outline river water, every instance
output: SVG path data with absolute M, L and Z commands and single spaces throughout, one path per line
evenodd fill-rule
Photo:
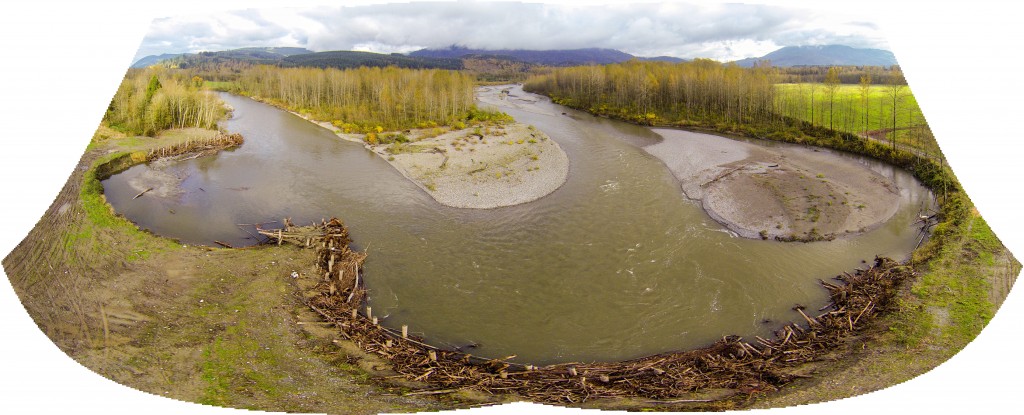
M 488 210 L 455 209 L 440 205 L 373 153 L 287 112 L 239 96 L 220 95 L 236 111 L 223 127 L 243 135 L 247 142 L 236 149 L 164 166 L 138 165 L 103 182 L 106 197 L 116 210 L 146 230 L 190 244 L 212 245 L 215 239 L 242 246 L 255 242 L 235 224 L 271 221 L 290 216 L 298 224 L 336 215 L 350 227 L 355 249 L 369 249 L 364 274 L 374 312 L 385 326 L 406 326 L 438 346 L 459 347 L 475 355 L 491 357 L 518 356 L 515 361 L 537 364 L 571 361 L 611 361 L 706 345 L 728 334 L 766 336 L 785 322 L 803 320 L 790 308 L 799 303 L 813 310 L 826 304 L 826 291 L 816 283 L 859 266 L 879 254 L 904 259 L 917 243 L 916 215 L 932 198 L 907 172 L 861 158 L 863 164 L 893 179 L 901 191 L 901 209 L 880 228 L 858 236 L 828 242 L 788 243 L 737 238 L 682 195 L 679 184 L 664 164 L 641 148 L 662 138 L 645 128 L 595 117 L 550 103 L 547 99 L 516 90 L 500 109 L 546 133 L 566 150 L 571 164 L 567 183 L 553 193 L 528 204 Z M 179 178 L 181 194 L 132 199 L 140 190 L 130 184 L 152 173 Z M 496 89 L 487 90 L 481 100 L 496 104 Z

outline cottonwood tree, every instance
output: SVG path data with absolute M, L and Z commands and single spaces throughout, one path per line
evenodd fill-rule
M 859 84 L 860 88 L 860 95 L 863 107 L 864 114 L 863 121 L 863 132 L 866 134 L 869 129 L 870 110 L 869 106 L 870 100 L 871 77 L 870 73 L 866 73 L 861 75 Z
M 892 122 L 891 144 L 894 151 L 897 146 L 897 117 L 899 106 L 905 94 L 906 82 L 902 71 L 895 67 L 889 76 L 888 83 L 886 87 L 887 97 L 890 98 Z
M 833 66 L 829 68 L 823 83 L 829 98 L 829 128 L 834 130 L 834 124 L 833 120 L 834 114 L 834 110 L 835 94 L 840 86 L 839 69 Z

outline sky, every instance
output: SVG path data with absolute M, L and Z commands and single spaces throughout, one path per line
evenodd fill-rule
M 0 66 L 0 75 L 5 81 L 0 107 L 0 178 L 0 190 L 5 228 L 0 238 L 0 257 L 8 254 L 36 224 L 73 171 L 143 38 L 152 32 L 152 20 L 207 10 L 218 11 L 281 6 L 286 0 L 186 0 L 124 3 L 114 0 L 32 0 L 0 4 L 0 48 L 11 61 Z M 855 2 L 831 2 L 819 0 L 756 0 L 789 7 L 833 10 L 831 16 L 846 15 L 851 9 L 874 13 L 903 69 L 947 159 L 982 215 L 1018 259 L 1024 252 L 1024 223 L 1021 219 L 1024 193 L 1016 190 L 1024 180 L 1024 139 L 1012 123 L 1020 117 L 1020 97 L 1024 96 L 1023 82 L 1001 82 L 1020 76 L 1014 52 L 1024 35 L 1019 5 L 998 0 L 942 1 L 859 0 Z M 211 407 L 167 399 L 117 384 L 77 364 L 54 345 L 32 321 L 3 274 L 0 279 L 0 391 L 0 406 L 5 413 L 144 414 L 236 415 L 254 412 Z M 945 364 L 910 381 L 852 399 L 767 411 L 771 415 L 864 414 L 882 411 L 933 415 L 975 413 L 1009 413 L 1020 404 L 1020 373 L 1024 372 L 1024 354 L 1014 352 L 1024 341 L 1024 292 L 1016 286 L 981 336 Z M 460 414 L 587 414 L 583 411 L 520 403 L 447 413 Z M 339 3 L 335 0 L 287 0 L 287 4 Z M 978 62 L 984 62 L 984 77 L 977 80 Z
M 458 1 L 399 3 L 368 5 L 249 9 L 204 14 L 186 15 L 155 19 L 134 59 L 166 53 L 213 51 L 256 46 L 279 46 L 302 47 L 315 51 L 356 50 L 383 53 L 404 53 L 424 48 L 442 48 L 454 45 L 483 49 L 569 49 L 594 47 L 616 49 L 638 56 L 671 56 L 683 58 L 708 58 L 724 61 L 761 56 L 784 46 L 843 44 L 850 46 L 889 49 L 878 26 L 869 19 L 850 14 L 757 4 L 632 3 L 572 5 L 511 2 Z

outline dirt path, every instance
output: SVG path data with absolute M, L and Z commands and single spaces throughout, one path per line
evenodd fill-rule
M 305 276 L 314 264 L 313 252 L 277 246 L 233 250 L 186 246 L 140 231 L 127 221 L 96 210 L 97 205 L 81 197 L 82 184 L 90 165 L 113 149 L 136 151 L 154 144 L 151 140 L 140 143 L 110 142 L 86 153 L 70 178 L 37 226 L 2 262 L 18 297 L 42 331 L 62 350 L 84 366 L 119 383 L 151 393 L 183 400 L 226 406 L 277 411 L 364 413 L 436 409 L 437 402 L 400 396 L 369 383 L 363 371 L 349 363 L 348 357 L 326 337 L 310 336 L 299 322 L 309 318 L 294 285 L 293 272 Z

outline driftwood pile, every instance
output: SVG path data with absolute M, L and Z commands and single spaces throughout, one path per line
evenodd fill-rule
M 724 388 L 747 394 L 775 390 L 794 379 L 808 376 L 795 373 L 796 366 L 819 359 L 840 347 L 853 335 L 881 312 L 889 308 L 899 283 L 911 274 L 909 268 L 887 258 L 877 258 L 870 268 L 837 277 L 834 283 L 820 281 L 830 294 L 831 303 L 812 315 L 799 306 L 795 308 L 805 321 L 786 325 L 771 339 L 759 338 L 751 343 L 737 336 L 727 336 L 706 348 L 655 355 L 629 361 L 606 363 L 567 363 L 538 367 L 508 361 L 516 356 L 490 359 L 427 345 L 421 339 L 408 334 L 407 327 L 397 330 L 380 326 L 370 307 L 364 307 L 365 290 L 360 286 L 358 272 L 366 254 L 348 250 L 348 234 L 340 220 L 333 219 L 315 228 L 260 231 L 271 238 L 320 248 L 319 267 L 324 276 L 308 305 L 325 319 L 340 329 L 340 335 L 353 342 L 366 352 L 376 354 L 390 361 L 398 377 L 428 383 L 434 387 L 411 394 L 439 394 L 471 389 L 492 394 L 509 394 L 533 401 L 566 404 L 576 404 L 597 398 L 636 397 L 664 403 L 703 402 L 679 398 L 704 390 Z
M 162 158 L 188 154 L 195 156 L 200 156 L 209 154 L 222 149 L 238 146 L 242 144 L 244 140 L 243 135 L 236 133 L 229 134 L 225 133 L 218 133 L 217 135 L 207 138 L 191 138 L 185 141 L 169 146 L 157 148 L 149 151 L 146 155 L 146 160 L 150 161 Z

